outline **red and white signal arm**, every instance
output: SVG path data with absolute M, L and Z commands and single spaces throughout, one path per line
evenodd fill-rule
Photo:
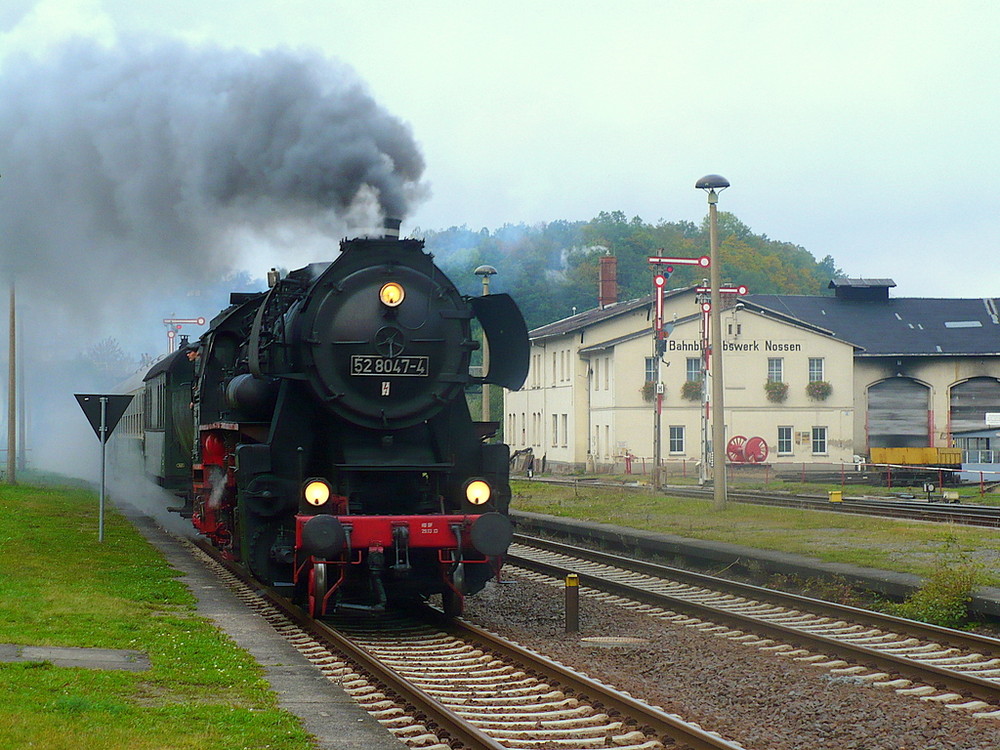
M 710 265 L 710 259 L 707 255 L 696 258 L 665 257 L 657 256 L 648 256 L 648 262 L 651 264 L 660 264 L 689 265 L 696 266 L 707 269 Z
M 719 287 L 719 294 L 730 295 L 744 295 L 748 294 L 748 287 L 745 285 L 738 285 L 740 286 L 726 287 Z M 696 288 L 696 292 L 702 294 L 710 293 L 711 287 L 700 286 Z

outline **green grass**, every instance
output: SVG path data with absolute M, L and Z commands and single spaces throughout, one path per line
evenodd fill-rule
M 1000 535 L 994 530 L 948 524 L 936 524 L 825 512 L 730 503 L 723 511 L 714 510 L 711 499 L 676 498 L 643 490 L 541 484 L 537 482 L 514 481 L 512 509 L 597 521 L 698 539 L 725 542 L 810 556 L 828 562 L 839 562 L 910 573 L 929 578 L 944 568 L 962 566 L 981 571 L 980 582 L 1000 586 Z
M 898 497 L 907 493 L 920 500 L 927 499 L 922 485 L 905 485 L 895 484 L 891 487 L 836 482 L 803 482 L 797 479 L 775 477 L 773 473 L 759 467 L 732 472 L 727 478 L 728 486 L 735 491 L 757 491 L 826 497 L 829 491 L 842 491 L 845 497 Z M 987 483 L 983 489 L 977 483 L 943 488 L 958 494 L 962 503 L 1000 506 L 1000 488 L 994 483 Z M 688 474 L 670 473 L 664 477 L 665 484 L 681 487 L 698 487 L 698 476 L 689 468 Z M 639 474 L 601 475 L 597 479 L 626 483 L 637 483 L 644 486 L 650 483 L 650 476 Z M 940 486 L 934 493 L 935 499 L 940 500 Z M 846 476 L 849 480 L 852 473 L 848 471 Z
M 56 667 L 48 663 L 0 664 L 0 747 L 87 750 L 167 748 L 272 748 L 288 750 L 314 747 L 295 717 L 279 709 L 258 665 L 223 633 L 195 613 L 194 599 L 162 557 L 116 511 L 107 512 L 104 544 L 97 543 L 97 499 L 92 491 L 76 488 L 0 487 L 0 643 L 132 649 L 147 652 L 153 668 L 146 672 L 103 671 Z

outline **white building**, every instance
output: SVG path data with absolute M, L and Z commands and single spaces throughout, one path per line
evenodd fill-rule
M 730 463 L 847 463 L 875 446 L 955 446 L 958 434 L 985 426 L 985 412 L 1000 412 L 1000 326 L 992 300 L 903 300 L 888 298 L 889 280 L 839 280 L 830 284 L 837 296 L 752 295 L 728 302 L 722 313 L 726 450 Z M 653 345 L 651 298 L 608 304 L 533 330 L 530 373 L 522 391 L 505 393 L 505 438 L 515 451 L 530 448 L 553 469 L 622 468 L 626 455 L 651 466 L 655 459 L 656 382 L 662 383 L 661 458 L 675 470 L 696 473 L 703 454 L 705 413 L 700 391 L 702 319 L 693 287 L 666 293 L 663 318 L 673 324 L 657 377 Z

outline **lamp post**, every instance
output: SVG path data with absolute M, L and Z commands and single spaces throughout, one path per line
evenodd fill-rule
M 481 265 L 475 269 L 474 274 L 482 278 L 482 295 L 485 296 L 489 295 L 490 278 L 497 274 L 497 269 L 489 265 Z M 489 387 L 485 380 L 482 385 L 482 417 L 481 421 L 486 422 L 490 421 L 490 406 Z M 485 378 L 489 369 L 489 345 L 484 334 L 483 340 L 482 377 Z
M 714 458 L 713 475 L 713 489 L 714 505 L 717 510 L 725 509 L 727 501 L 726 480 L 725 425 L 724 421 L 721 310 L 721 275 L 717 231 L 717 209 L 718 193 L 730 186 L 730 182 L 720 175 L 710 174 L 697 181 L 695 187 L 707 191 L 709 208 L 710 270 L 710 302 L 711 386 L 712 454 Z

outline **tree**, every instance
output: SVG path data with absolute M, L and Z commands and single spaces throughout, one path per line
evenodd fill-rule
M 530 328 L 536 327 L 597 306 L 599 256 L 609 252 L 617 257 L 619 300 L 637 299 L 651 292 L 652 274 L 647 260 L 652 254 L 695 258 L 709 253 L 708 220 L 699 225 L 689 221 L 647 223 L 637 216 L 630 218 L 621 210 L 603 211 L 589 221 L 556 221 L 534 225 L 509 224 L 492 231 L 485 228 L 473 231 L 464 226 L 424 233 L 427 249 L 434 253 L 439 264 L 464 294 L 479 295 L 482 289 L 472 270 L 480 264 L 494 265 L 500 271 L 491 284 L 491 292 L 508 292 L 516 299 Z M 825 294 L 830 280 L 844 275 L 829 255 L 819 262 L 804 247 L 758 235 L 732 213 L 719 212 L 719 237 L 724 280 L 748 285 L 752 293 Z M 697 266 L 678 266 L 668 284 L 674 289 L 702 283 L 707 272 Z

